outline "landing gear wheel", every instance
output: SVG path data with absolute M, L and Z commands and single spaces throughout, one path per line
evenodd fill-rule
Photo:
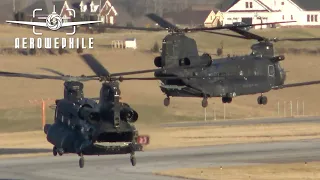
M 63 151 L 59 149 L 57 149 L 57 154 L 58 152 L 59 156 L 62 156 L 63 155 Z
M 130 158 L 130 159 L 132 166 L 135 166 L 136 164 L 136 160 L 135 155 L 131 155 Z
M 225 103 L 231 103 L 232 102 L 232 98 L 230 97 L 222 97 L 222 102 Z
M 205 108 L 209 105 L 208 104 L 207 98 L 203 98 L 202 103 L 202 107 Z
M 268 101 L 268 100 L 266 96 L 262 96 L 261 101 L 263 105 L 266 105 Z
M 79 167 L 82 168 L 84 167 L 84 157 L 82 155 L 79 160 Z
M 165 106 L 169 106 L 170 102 L 170 98 L 168 97 L 164 99 L 164 104 Z
M 57 149 L 54 145 L 53 150 L 53 155 L 56 156 L 57 156 L 58 152 L 57 154 Z
M 261 105 L 266 105 L 268 101 L 267 97 L 265 96 L 259 96 L 257 99 L 258 104 Z
M 257 102 L 260 106 L 262 104 L 262 100 L 261 102 L 262 96 L 260 96 L 257 98 Z

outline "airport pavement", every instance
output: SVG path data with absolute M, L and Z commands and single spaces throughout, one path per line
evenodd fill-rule
M 239 165 L 253 164 L 258 163 L 297 162 L 301 163 L 320 160 L 320 139 L 304 140 L 286 142 L 258 143 L 246 144 L 240 144 L 213 146 L 194 147 L 190 148 L 169 149 L 140 152 L 136 153 L 137 163 L 135 167 L 131 166 L 129 159 L 129 155 L 89 156 L 85 156 L 85 166 L 82 170 L 78 166 L 78 156 L 72 155 L 27 158 L 9 159 L 0 159 L 0 180 L 8 179 L 13 180 L 19 179 L 28 180 L 54 180 L 58 179 L 63 180 L 111 179 L 124 180 L 128 179 L 132 180 L 136 179 L 141 180 L 151 180 L 182 179 L 180 178 L 175 178 L 156 176 L 152 174 L 152 172 L 175 168 L 218 166 Z
M 287 118 L 279 117 L 270 118 L 252 119 L 243 119 L 223 120 L 218 120 L 202 121 L 182 122 L 181 122 L 162 124 L 162 127 L 186 127 L 207 126 L 231 126 L 248 125 L 269 124 L 275 124 L 296 123 L 319 123 L 320 121 L 320 117 L 318 116 L 304 116 L 302 117 L 285 117 Z

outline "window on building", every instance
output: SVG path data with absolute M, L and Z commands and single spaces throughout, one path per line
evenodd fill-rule
M 249 8 L 249 4 L 250 3 L 246 2 L 246 8 Z
M 250 2 L 250 8 L 254 7 L 253 6 L 252 2 Z
M 286 19 L 285 18 L 284 14 L 283 16 L 282 14 L 282 20 Z
M 291 15 L 291 20 L 293 20 L 293 15 Z
M 318 22 L 318 15 L 315 15 L 314 20 L 316 22 Z
M 281 2 L 281 5 L 284 5 L 284 2 Z
M 311 15 L 311 22 L 314 22 L 314 15 Z
M 307 22 L 310 22 L 310 15 L 307 15 Z

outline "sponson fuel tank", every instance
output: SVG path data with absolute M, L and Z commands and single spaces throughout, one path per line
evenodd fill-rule
M 77 132 L 75 131 L 73 131 L 62 124 L 54 123 L 56 124 L 46 124 L 44 128 L 44 132 L 47 134 L 47 138 L 48 142 L 49 142 L 58 148 L 62 148 L 65 152 L 71 153 L 75 153 L 77 148 L 78 149 L 79 149 L 81 145 L 85 140 L 81 138 L 82 136 L 77 134 Z

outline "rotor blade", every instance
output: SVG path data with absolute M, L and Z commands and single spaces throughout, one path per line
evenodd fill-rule
M 46 75 L 32 74 L 20 73 L 10 72 L 0 71 L 0 76 L 9 77 L 19 77 L 35 79 L 46 79 L 59 80 L 63 80 L 61 76 L 52 76 Z
M 275 41 L 319 41 L 320 39 L 320 38 L 283 38 L 281 39 L 275 38 Z
M 247 31 L 242 29 L 236 28 L 230 28 L 232 29 L 228 29 L 230 30 L 244 36 L 246 40 L 247 39 L 254 39 L 260 41 L 266 40 L 268 38 L 263 37 Z
M 99 78 L 95 77 L 89 77 L 81 76 L 83 77 L 74 76 L 76 77 L 68 76 L 54 76 L 38 74 L 34 74 L 20 73 L 10 72 L 0 71 L 0 76 L 7 77 L 20 77 L 24 78 L 39 79 L 46 79 L 55 80 L 72 81 L 84 81 L 95 80 L 99 80 Z
M 281 22 L 274 22 L 264 23 L 252 24 L 248 24 L 232 26 L 223 26 L 219 27 L 205 28 L 189 28 L 191 29 L 187 28 L 183 30 L 187 32 L 197 31 L 214 30 L 229 29 L 229 30 L 242 28 L 243 27 L 247 27 L 261 25 L 268 25 L 273 24 L 286 23 L 297 22 L 295 21 L 285 21 Z
M 82 57 L 82 58 L 86 63 L 93 71 L 98 77 L 109 77 L 110 74 L 104 67 L 93 55 L 89 54 L 84 54 L 80 56 Z
M 167 21 L 159 16 L 153 13 L 150 13 L 146 15 L 148 18 L 157 23 L 160 27 L 168 29 L 178 29 L 178 27 L 177 27 L 171 23 Z
M 167 29 L 159 28 L 155 28 L 139 27 L 132 27 L 122 26 L 106 25 L 99 25 L 99 27 L 103 27 L 113 29 L 124 29 L 133 30 L 137 30 L 152 31 L 163 31 Z
M 221 35 L 226 36 L 238 38 L 244 39 L 248 39 L 246 37 L 242 36 L 229 34 L 217 32 L 211 31 L 202 31 L 208 33 Z
M 62 76 L 64 76 L 66 75 L 58 71 L 48 68 L 38 68 L 52 73 Z
M 279 86 L 272 88 L 276 90 L 280 89 L 294 87 L 304 86 L 311 85 L 320 84 L 320 81 L 310 81 L 306 82 L 302 82 L 298 83 L 287 84 L 280 86 Z
M 148 73 L 152 72 L 161 71 L 160 69 L 151 69 L 147 70 L 142 70 L 136 71 L 126 72 L 114 73 L 109 76 L 123 76 L 128 75 L 139 74 Z

